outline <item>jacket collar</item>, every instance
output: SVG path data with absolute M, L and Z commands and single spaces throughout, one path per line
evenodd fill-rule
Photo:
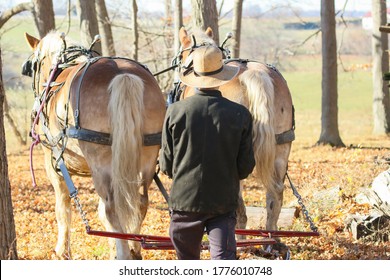
M 199 90 L 201 89 L 197 89 L 196 88 L 195 93 L 199 95 L 209 96 L 222 97 L 222 95 L 220 91 L 218 90 L 211 90 L 205 89 Z

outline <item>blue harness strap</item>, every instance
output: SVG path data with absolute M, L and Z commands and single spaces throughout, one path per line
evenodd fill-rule
M 55 147 L 53 149 L 53 154 L 55 157 L 58 167 L 59 167 L 66 184 L 69 192 L 69 196 L 72 198 L 76 197 L 78 193 L 78 191 L 74 184 L 68 171 L 65 164 L 62 156 L 62 152 L 59 148 Z

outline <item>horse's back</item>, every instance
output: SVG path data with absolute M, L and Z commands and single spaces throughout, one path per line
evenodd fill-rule
M 249 102 L 245 89 L 240 81 L 240 76 L 245 72 L 249 70 L 264 73 L 271 78 L 274 90 L 274 96 L 273 100 L 274 104 L 275 122 L 275 134 L 281 133 L 292 128 L 293 122 L 293 107 L 291 94 L 286 81 L 280 72 L 275 67 L 267 65 L 263 63 L 255 62 L 251 62 L 231 61 L 228 65 L 234 65 L 241 68 L 240 69 L 239 75 L 232 81 L 220 87 L 221 92 L 224 97 L 241 104 L 248 108 Z
M 165 105 L 162 93 L 157 82 L 149 71 L 139 63 L 129 59 L 121 58 L 109 58 L 104 57 L 96 59 L 89 64 L 87 62 L 74 68 L 68 76 L 67 80 L 70 92 L 71 100 L 71 110 L 75 111 L 79 106 L 79 112 L 80 124 L 83 128 L 108 133 L 110 132 L 110 125 L 108 117 L 108 105 L 110 98 L 108 87 L 115 76 L 122 74 L 131 74 L 137 76 L 142 80 L 144 88 L 143 97 L 144 108 L 146 112 L 144 122 L 144 132 L 149 133 L 158 132 L 161 128 L 165 110 Z
M 77 117 L 79 127 L 93 132 L 110 134 L 112 130 L 112 124 L 110 118 L 109 105 L 111 94 L 109 87 L 114 78 L 123 74 L 129 74 L 139 77 L 143 85 L 143 114 L 139 116 L 142 120 L 142 134 L 160 133 L 165 113 L 165 102 L 161 91 L 156 80 L 146 67 L 132 60 L 124 58 L 118 58 L 98 57 L 75 66 L 64 69 L 57 78 L 58 83 L 64 83 L 57 94 L 55 94 L 51 100 L 50 119 L 50 131 L 55 135 L 61 132 L 63 125 L 75 126 Z M 76 173 L 89 174 L 91 165 L 110 165 L 111 155 L 111 146 L 94 142 L 82 141 L 70 137 L 67 146 L 67 151 L 64 155 L 68 168 Z M 153 155 L 156 153 L 153 148 Z M 132 114 L 129 109 L 128 114 Z

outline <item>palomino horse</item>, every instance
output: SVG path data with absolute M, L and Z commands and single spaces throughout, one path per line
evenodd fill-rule
M 239 59 L 225 60 L 225 62 L 240 67 L 239 75 L 219 89 L 224 97 L 246 106 L 250 111 L 253 117 L 253 140 L 256 163 L 255 172 L 259 182 L 266 187 L 266 207 L 267 211 L 266 230 L 277 230 L 277 224 L 283 201 L 284 180 L 286 175 L 291 145 L 294 138 L 294 111 L 290 92 L 285 80 L 276 68 L 258 62 Z M 216 44 L 212 39 L 213 34 L 210 28 L 203 32 L 190 37 L 185 29 L 181 28 L 180 32 L 182 67 L 191 68 L 191 51 L 197 47 L 196 42 L 203 44 Z M 241 196 L 238 212 L 238 228 L 245 228 L 247 220 L 244 203 Z M 194 94 L 194 88 L 182 87 L 180 99 Z
M 33 87 L 36 100 L 34 110 L 39 120 L 39 135 L 42 139 L 47 174 L 55 190 L 56 204 L 55 208 L 58 225 L 58 239 L 55 251 L 60 258 L 71 258 L 70 243 L 71 209 L 69 191 L 63 175 L 58 171 L 58 164 L 61 159 L 70 175 L 91 176 L 96 190 L 100 198 L 99 205 L 99 215 L 107 231 L 139 233 L 142 221 L 145 217 L 148 201 L 147 190 L 153 179 L 160 145 L 159 141 L 150 145 L 144 144 L 149 135 L 159 136 L 165 113 L 165 102 L 160 89 L 152 74 L 142 65 L 134 61 L 123 58 L 93 57 L 91 50 L 78 46 L 66 47 L 65 39 L 55 32 L 51 32 L 40 40 L 26 34 L 27 41 L 34 53 L 23 70 L 34 77 Z M 116 239 L 116 258 L 121 259 L 141 259 L 140 244 Z M 32 128 L 33 136 L 35 125 L 35 121 Z M 111 258 L 115 257 L 112 251 Z

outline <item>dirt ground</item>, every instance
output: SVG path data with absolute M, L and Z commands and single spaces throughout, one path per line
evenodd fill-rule
M 356 203 L 355 198 L 363 189 L 368 187 L 376 176 L 389 168 L 390 158 L 389 138 L 367 138 L 362 141 L 363 145 L 337 149 L 326 146 L 312 146 L 298 143 L 294 145 L 290 156 L 289 175 L 302 198 L 309 213 L 320 233 L 319 237 L 282 238 L 282 242 L 288 247 L 291 253 L 291 259 L 302 260 L 314 259 L 321 260 L 390 259 L 390 243 L 367 238 L 354 241 L 351 233 L 345 226 L 345 220 L 349 214 L 367 214 L 371 207 Z M 54 248 L 56 243 L 57 225 L 55 217 L 55 201 L 54 192 L 45 175 L 42 150 L 38 148 L 34 152 L 34 166 L 38 187 L 32 187 L 29 165 L 29 154 L 27 146 L 19 151 L 8 155 L 8 162 L 17 236 L 17 247 L 19 259 L 46 260 L 56 259 Z M 74 204 L 72 210 L 73 216 L 71 237 L 72 259 L 109 259 L 108 238 L 88 236 Z M 166 203 L 154 182 L 149 191 L 150 206 L 142 228 L 142 233 L 156 235 L 168 236 L 169 217 Z M 97 216 L 98 198 L 89 179 L 77 177 L 73 180 L 79 191 L 79 197 L 92 229 L 104 230 Z M 256 183 L 255 177 L 251 176 L 244 183 L 244 196 L 247 206 L 264 207 L 265 199 L 264 189 Z M 142 250 L 142 258 L 148 260 L 162 260 L 177 259 L 173 250 Z M 238 259 L 254 259 L 265 254 L 259 246 L 239 249 Z M 284 207 L 298 207 L 297 199 L 293 195 L 286 179 L 284 197 Z M 310 230 L 309 225 L 301 216 L 292 220 L 292 226 L 282 230 Z M 161 175 L 165 187 L 169 189 L 170 181 Z M 208 252 L 203 250 L 202 259 L 209 259 Z M 257 228 L 265 228 L 260 220 Z

